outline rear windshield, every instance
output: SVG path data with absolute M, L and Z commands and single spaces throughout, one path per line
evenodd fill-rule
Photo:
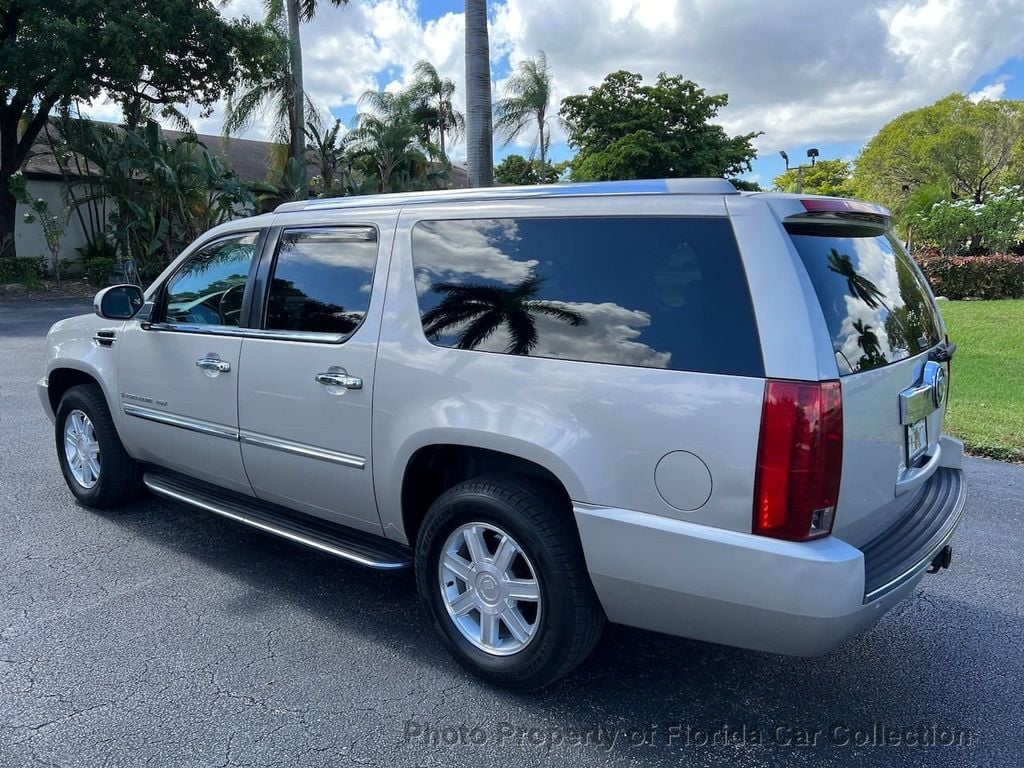
M 940 341 L 940 327 L 936 310 L 923 276 L 903 249 L 890 233 L 862 225 L 791 224 L 787 229 L 811 279 L 825 317 L 841 375 L 878 368 L 928 350 Z

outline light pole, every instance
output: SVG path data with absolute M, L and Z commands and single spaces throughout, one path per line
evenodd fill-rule
M 806 167 L 802 164 L 797 167 L 797 176 L 796 193 L 800 195 L 803 191 L 803 168 Z M 815 165 L 816 158 L 820 155 L 818 148 L 809 148 L 806 153 L 810 161 L 811 168 Z M 783 149 L 779 154 L 785 162 L 786 167 L 786 171 L 790 171 L 789 156 Z

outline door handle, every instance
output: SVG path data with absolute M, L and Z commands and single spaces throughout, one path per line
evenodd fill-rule
M 345 370 L 341 368 L 333 367 L 330 370 L 316 374 L 313 379 L 318 383 L 330 389 L 332 388 L 353 389 L 357 390 L 362 388 L 363 383 L 361 378 L 349 376 Z
M 204 371 L 226 373 L 231 370 L 231 364 L 227 361 L 212 357 L 204 357 L 196 360 L 196 366 Z

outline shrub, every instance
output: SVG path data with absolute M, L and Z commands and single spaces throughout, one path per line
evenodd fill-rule
M 30 288 L 41 288 L 44 271 L 45 257 L 41 257 L 0 258 L 0 284 L 15 283 L 23 284 Z
M 991 195 L 983 202 L 975 202 L 968 199 L 940 200 L 916 213 L 910 223 L 916 227 L 918 236 L 940 248 L 943 253 L 951 255 L 969 248 L 975 250 L 982 248 L 995 252 L 1007 250 L 1019 242 L 1024 234 L 1024 192 L 1020 186 L 1008 186 Z
M 933 252 L 917 252 L 915 259 L 928 279 L 935 294 L 944 296 L 950 299 L 991 299 L 1024 298 L 1024 256 L 1004 253 L 985 255 L 961 256 L 949 256 Z
M 109 240 L 99 236 L 87 245 L 77 249 L 82 258 L 85 277 L 90 284 L 99 289 L 108 285 L 116 264 L 116 248 Z

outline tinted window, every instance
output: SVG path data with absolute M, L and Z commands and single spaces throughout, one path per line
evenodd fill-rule
M 165 318 L 166 322 L 205 325 L 239 326 L 244 290 L 255 249 L 257 234 L 248 233 L 219 240 L 199 250 L 189 258 L 169 282 L 166 291 Z
M 368 307 L 377 252 L 375 230 L 361 227 L 293 230 L 282 234 L 276 255 L 267 303 L 266 329 L 327 333 L 349 335 L 359 326 Z
M 421 222 L 413 230 L 413 253 L 420 310 L 425 334 L 434 344 L 464 349 L 637 366 L 754 376 L 763 375 L 760 347 L 745 277 L 730 224 L 726 219 L 662 218 L 493 219 Z
M 922 352 L 937 344 L 940 339 L 938 318 L 923 276 L 894 237 L 875 228 L 859 226 L 790 225 L 788 229 L 813 284 L 823 311 L 841 373 L 845 374 L 877 368 Z

